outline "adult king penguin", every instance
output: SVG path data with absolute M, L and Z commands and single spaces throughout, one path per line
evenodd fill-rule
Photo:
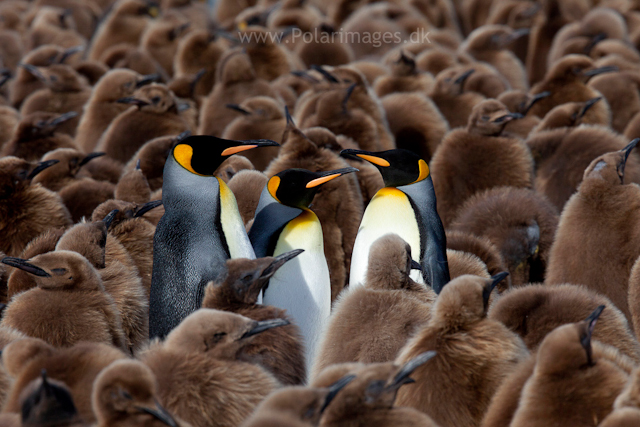
M 256 258 L 242 222 L 234 195 L 224 182 L 213 174 L 226 157 L 253 148 L 263 146 L 278 146 L 276 142 L 269 140 L 250 140 L 244 141 L 226 140 L 211 136 L 191 136 L 181 141 L 173 147 L 164 167 L 162 200 L 165 212 L 158 224 L 154 237 L 154 246 L 152 280 L 150 295 L 150 337 L 164 337 L 190 313 L 200 308 L 206 284 L 213 280 L 220 280 L 222 275 L 226 273 L 226 260 L 230 258 Z
M 257 257 L 276 256 L 297 249 L 305 250 L 300 255 L 288 262 L 276 272 L 263 292 L 263 303 L 286 310 L 300 328 L 305 343 L 307 366 L 312 366 L 320 336 L 329 319 L 331 306 L 331 289 L 328 265 L 324 253 L 322 228 L 317 216 L 308 208 L 321 185 L 347 173 L 359 171 L 350 167 L 326 172 L 314 172 L 303 169 L 287 169 L 278 173 L 270 178 L 261 194 L 253 224 L 249 232 L 249 237 Z
M 428 284 L 437 294 L 450 279 L 446 251 L 446 240 L 444 228 L 436 209 L 436 198 L 428 164 L 417 155 L 408 150 L 398 149 L 376 152 L 348 149 L 341 152 L 341 156 L 349 156 L 368 161 L 378 168 L 382 176 L 385 187 L 376 193 L 365 210 L 355 241 L 352 257 L 349 286 L 361 286 L 364 282 L 368 266 L 369 253 L 372 245 L 377 239 L 388 233 L 395 233 L 411 245 L 412 258 L 420 263 L 422 270 L 417 270 L 410 275 L 414 281 Z

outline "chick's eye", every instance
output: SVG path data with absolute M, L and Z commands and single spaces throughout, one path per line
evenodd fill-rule
M 485 115 L 481 117 L 481 120 L 486 122 L 487 121 L 491 118 L 490 117 Z
M 154 104 L 158 104 L 160 102 L 161 98 L 159 96 L 155 96 L 151 98 L 151 102 Z
M 217 343 L 221 341 L 227 334 L 225 332 L 222 332 L 214 334 L 212 342 L 215 343 Z

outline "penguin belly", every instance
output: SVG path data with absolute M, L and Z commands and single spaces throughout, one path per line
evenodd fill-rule
M 384 235 L 391 233 L 397 234 L 411 246 L 411 257 L 419 262 L 421 251 L 420 232 L 418 222 L 413 208 L 407 195 L 400 190 L 388 186 L 378 191 L 365 210 L 355 241 L 352 256 L 349 286 L 360 286 L 364 284 L 368 267 L 369 253 L 372 245 L 376 240 Z M 413 270 L 410 278 L 419 283 L 424 283 L 420 270 Z
M 331 307 L 331 291 L 328 264 L 324 255 L 323 236 L 320 223 L 316 215 L 310 210 L 306 210 L 297 217 L 289 222 L 281 232 L 274 251 L 274 256 L 296 249 L 304 249 L 304 252 L 281 267 L 271 279 L 263 297 L 263 303 L 286 310 L 300 329 L 305 343 L 307 367 L 312 366 L 320 337 L 329 319 Z
M 238 209 L 236 198 L 224 181 L 218 178 L 219 183 L 220 211 L 220 220 L 222 231 L 228 247 L 230 258 L 242 258 L 255 259 L 255 254 Z

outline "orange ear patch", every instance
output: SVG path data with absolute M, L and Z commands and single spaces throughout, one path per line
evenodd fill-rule
M 421 181 L 425 179 L 429 176 L 430 172 L 430 170 L 428 165 L 423 159 L 419 159 L 419 176 L 417 180 L 414 182 L 418 182 Z
M 196 172 L 191 165 L 191 162 L 193 154 L 193 149 L 190 145 L 186 144 L 179 144 L 174 148 L 173 155 L 177 162 L 183 167 L 189 171 L 197 175 L 203 175 Z
M 267 188 L 272 197 L 273 197 L 279 202 L 281 202 L 277 199 L 276 193 L 281 181 L 280 177 L 276 176 L 273 176 L 268 182 L 267 184 Z

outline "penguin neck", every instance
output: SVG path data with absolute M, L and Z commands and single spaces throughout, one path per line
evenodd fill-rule
M 219 180 L 214 176 L 201 176 L 193 174 L 185 169 L 170 155 L 166 161 L 163 173 L 163 195 L 162 199 L 165 210 L 173 208 L 182 210 L 187 206 L 193 205 L 194 199 L 200 199 L 207 193 L 219 193 L 220 189 Z
M 412 192 L 417 190 L 425 195 L 425 199 L 433 202 L 435 207 L 436 198 L 433 183 L 431 176 L 428 177 L 420 181 L 405 185 L 396 187 L 399 190 L 407 193 L 407 191 Z

